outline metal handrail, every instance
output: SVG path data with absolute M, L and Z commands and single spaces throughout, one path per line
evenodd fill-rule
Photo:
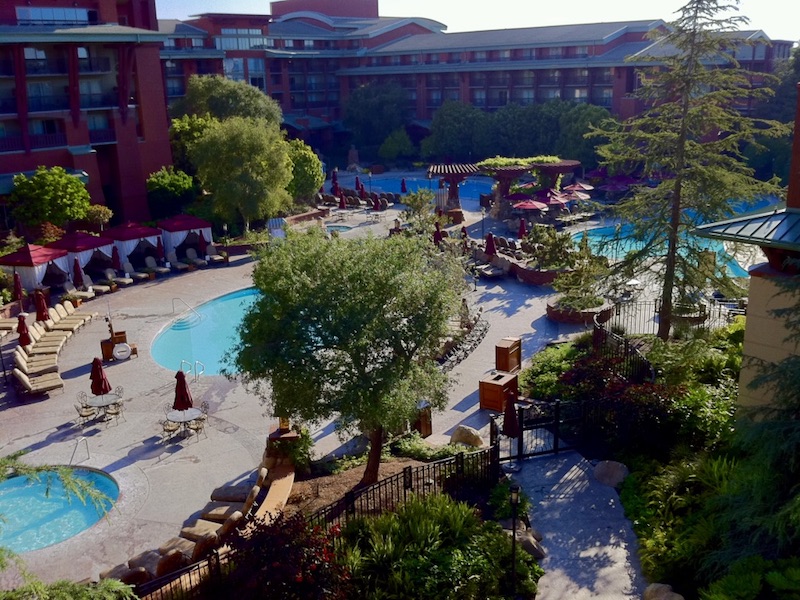
M 204 374 L 205 370 L 205 364 L 200 361 L 195 361 L 195 370 L 194 377 L 195 381 L 197 381 L 200 375 Z
M 180 365 L 180 370 L 185 372 L 186 373 L 194 373 L 194 368 L 191 362 L 184 359 L 182 359 Z M 189 369 L 184 369 L 184 364 L 188 365 Z
M 83 441 L 85 445 L 87 454 L 87 460 L 89 460 L 90 456 L 87 437 L 81 436 L 76 441 L 70 460 L 68 464 L 71 465 L 73 464 L 74 457 L 78 447 L 81 441 Z
M 182 303 L 192 312 L 199 318 L 202 318 L 200 314 L 180 297 L 176 297 L 172 298 L 172 309 L 173 315 L 175 312 L 175 302 L 176 300 L 181 302 Z

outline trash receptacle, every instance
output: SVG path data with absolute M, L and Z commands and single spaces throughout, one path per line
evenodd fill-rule
M 411 428 L 420 433 L 421 437 L 426 438 L 432 434 L 432 424 L 431 407 L 427 401 L 421 401 L 417 406 L 417 417 Z

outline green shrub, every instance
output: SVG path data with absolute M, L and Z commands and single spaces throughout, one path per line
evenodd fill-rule
M 700 593 L 700 600 L 759 600 L 763 599 L 788 600 L 796 600 L 800 595 L 800 558 L 795 557 L 775 561 L 767 560 L 759 556 L 753 556 L 737 562 L 730 567 L 729 574 L 714 582 Z
M 510 488 L 513 483 L 505 479 L 492 488 L 489 495 L 488 504 L 492 511 L 492 517 L 496 520 L 504 519 L 512 517 L 512 510 L 510 502 Z M 521 488 L 518 509 L 518 516 L 528 514 L 532 506 L 531 500 Z
M 464 448 L 462 445 L 450 444 L 438 447 L 433 447 L 426 442 L 417 431 L 413 431 L 397 438 L 390 443 L 390 450 L 393 455 L 410 458 L 421 461 L 429 462 L 451 457 L 464 452 Z
M 564 390 L 560 380 L 563 373 L 570 369 L 575 361 L 586 354 L 586 349 L 583 344 L 565 343 L 546 347 L 534 355 L 529 366 L 521 371 L 519 381 L 523 395 L 534 398 L 548 400 L 560 398 Z

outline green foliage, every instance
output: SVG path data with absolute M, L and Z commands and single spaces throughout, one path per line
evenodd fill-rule
M 4 256 L 12 253 L 21 248 L 25 245 L 25 240 L 21 237 L 16 236 L 13 231 L 10 231 L 0 246 L 0 256 Z
M 509 480 L 503 480 L 492 488 L 489 495 L 488 504 L 492 511 L 492 519 L 499 520 L 512 517 L 512 508 L 510 502 L 510 489 L 513 482 Z M 520 489 L 519 502 L 517 509 L 518 513 L 518 517 L 528 514 L 532 507 L 532 502 L 524 490 Z
M 254 270 L 254 283 L 262 293 L 240 327 L 241 344 L 228 357 L 228 365 L 273 407 L 273 413 L 308 422 L 317 422 L 336 416 L 339 428 L 352 433 L 360 431 L 368 432 L 373 445 L 382 429 L 396 430 L 415 416 L 419 400 L 424 397 L 435 410 L 445 405 L 447 398 L 447 378 L 430 358 L 447 334 L 448 319 L 458 313 L 464 272 L 456 260 L 437 254 L 426 240 L 396 236 L 384 239 L 325 239 L 323 232 L 315 230 L 304 234 L 289 232 L 286 240 L 268 246 Z M 366 474 L 377 476 L 377 457 L 372 455 Z
M 172 105 L 171 112 L 173 117 L 181 117 L 187 115 L 208 116 L 221 120 L 237 117 L 248 119 L 263 120 L 275 126 L 280 126 L 282 119 L 282 113 L 278 103 L 255 87 L 243 81 L 237 81 L 217 75 L 209 76 L 192 75 L 189 79 L 185 96 Z
M 403 127 L 407 121 L 407 111 L 408 99 L 406 90 L 396 82 L 385 84 L 369 84 L 354 89 L 349 96 L 344 107 L 344 122 L 353 133 L 355 145 L 363 152 L 374 155 L 376 144 L 385 139 L 393 132 Z
M 385 139 L 378 150 L 378 154 L 383 160 L 391 162 L 400 159 L 409 159 L 416 155 L 416 150 L 410 138 L 406 132 L 405 128 L 401 128 L 393 131 Z
M 455 161 L 469 161 L 476 145 L 475 138 L 482 127 L 488 127 L 488 115 L 472 105 L 458 101 L 446 100 L 433 116 L 430 136 L 424 139 L 422 143 L 422 155 L 428 158 L 447 157 Z
M 729 35 L 744 19 L 737 16 L 719 16 L 732 8 L 715 0 L 689 0 L 669 29 L 659 33 L 656 43 L 676 47 L 676 53 L 642 58 L 658 63 L 640 70 L 642 84 L 636 94 L 649 108 L 639 115 L 624 122 L 609 119 L 592 133 L 606 137 L 608 142 L 597 147 L 601 162 L 613 172 L 636 173 L 649 177 L 667 173 L 674 177 L 661 179 L 655 187 L 637 186 L 618 206 L 616 214 L 633 224 L 633 238 L 643 243 L 642 249 L 630 255 L 625 262 L 642 266 L 655 258 L 665 262 L 658 336 L 667 340 L 671 326 L 673 297 L 688 297 L 692 291 L 706 288 L 709 277 L 713 286 L 728 279 L 727 271 L 719 269 L 712 273 L 700 267 L 705 246 L 687 233 L 700 223 L 718 221 L 730 215 L 730 198 L 751 202 L 765 195 L 781 193 L 776 181 L 764 182 L 756 180 L 742 153 L 743 147 L 757 145 L 757 138 L 775 138 L 787 135 L 787 127 L 777 122 L 743 116 L 738 107 L 745 103 L 757 104 L 772 92 L 766 87 L 753 86 L 749 72 L 740 68 L 734 57 L 734 49 L 743 42 L 742 37 Z
M 292 176 L 292 165 L 284 135 L 275 123 L 268 121 L 234 117 L 210 124 L 203 135 L 189 147 L 190 160 L 197 166 L 197 174 L 205 189 L 213 195 L 215 212 L 221 217 L 229 221 L 240 215 L 247 231 L 251 220 L 276 215 L 291 204 L 291 198 L 286 190 Z
M 417 460 L 428 462 L 440 460 L 451 457 L 464 452 L 464 447 L 457 444 L 447 444 L 443 446 L 434 447 L 427 443 L 416 430 L 392 440 L 390 447 L 391 453 L 397 456 L 411 458 Z
M 588 236 L 584 234 L 579 243 L 577 249 L 571 256 L 571 270 L 560 273 L 553 283 L 553 288 L 562 294 L 558 301 L 560 307 L 581 311 L 603 305 L 605 299 L 596 293 L 599 283 L 608 273 L 607 259 L 601 256 L 594 255 L 588 241 Z
M 700 591 L 700 600 L 758 600 L 765 598 L 780 600 L 794 600 L 800 596 L 800 558 L 795 557 L 777 560 L 766 560 L 758 555 L 739 561 L 730 567 L 729 574 L 714 582 L 707 588 Z
M 158 219 L 179 214 L 182 210 L 183 205 L 192 203 L 195 198 L 195 186 L 193 178 L 186 173 L 171 166 L 164 167 L 149 176 L 146 183 L 148 192 L 148 202 L 153 219 Z
M 292 430 L 300 436 L 293 440 L 278 440 L 270 442 L 278 454 L 288 456 L 292 461 L 295 467 L 298 472 L 309 472 L 311 464 L 311 455 L 314 445 L 314 441 L 307 427 L 303 427 L 299 425 L 293 425 Z
M 28 177 L 23 173 L 15 175 L 13 179 L 14 185 L 10 200 L 14 217 L 22 224 L 33 228 L 47 222 L 61 227 L 71 221 L 83 219 L 86 215 L 90 205 L 90 197 L 84 183 L 61 167 L 56 166 L 49 169 L 40 165 L 32 176 Z
M 0 591 L 0 600 L 134 600 L 138 597 L 134 593 L 132 587 L 116 579 L 103 579 L 96 583 L 84 584 L 68 581 L 59 581 L 48 584 L 37 581 L 30 581 L 14 590 L 6 591 Z
M 402 219 L 410 225 L 410 230 L 413 234 L 427 236 L 433 232 L 435 224 L 437 218 L 434 211 L 435 203 L 435 196 L 432 191 L 424 189 L 419 189 L 409 193 L 403 197 L 403 203 L 406 207 L 402 214 Z
M 177 169 L 193 176 L 196 176 L 196 168 L 190 159 L 189 149 L 193 143 L 199 140 L 210 126 L 218 121 L 218 119 L 205 115 L 188 114 L 172 119 L 169 132 L 174 164 Z
M 308 524 L 303 514 L 299 513 L 290 516 L 280 513 L 268 522 L 258 518 L 247 529 L 246 534 L 237 532 L 229 542 L 236 556 L 233 568 L 219 584 L 203 586 L 204 598 L 237 598 L 244 600 L 262 598 L 277 598 L 289 600 L 343 600 L 354 597 L 348 568 L 337 558 L 334 544 L 339 535 L 338 526 L 334 526 L 330 531 Z
M 580 357 L 586 354 L 587 348 L 570 343 L 565 343 L 546 347 L 532 357 L 529 365 L 520 372 L 519 382 L 522 394 L 528 397 L 544 400 L 554 400 L 562 397 L 564 391 L 560 381 L 563 374 L 570 369 L 573 363 Z
M 511 553 L 511 539 L 494 523 L 482 523 L 472 508 L 445 495 L 432 495 L 425 498 L 413 498 L 400 507 L 397 513 L 387 513 L 375 518 L 351 521 L 343 532 L 345 559 L 351 570 L 358 597 L 371 598 L 406 598 L 459 600 L 476 599 L 498 600 L 509 597 L 511 582 L 508 575 Z M 531 557 L 523 552 L 517 552 L 517 590 L 522 597 L 531 598 L 535 595 L 538 580 L 543 572 Z
M 571 234 L 559 231 L 552 227 L 536 224 L 527 233 L 526 241 L 530 248 L 532 263 L 538 270 L 552 270 L 569 268 L 573 266 L 575 256 L 574 252 L 575 246 Z
M 87 209 L 86 218 L 85 216 L 86 221 L 101 228 L 107 224 L 113 216 L 113 211 L 105 205 L 93 204 Z
M 288 140 L 288 151 L 292 166 L 292 178 L 287 187 L 287 191 L 294 200 L 311 200 L 323 184 L 325 179 L 321 161 L 312 148 L 300 140 Z

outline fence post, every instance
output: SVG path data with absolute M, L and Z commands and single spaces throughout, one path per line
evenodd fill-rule
M 490 469 L 491 483 L 493 484 L 499 479 L 500 473 L 500 452 L 499 445 L 495 440 L 495 443 L 491 445 L 490 456 L 490 462 L 491 460 Z
M 497 435 L 498 437 L 497 427 L 496 423 L 492 417 L 490 420 L 490 446 L 497 444 Z
M 346 492 L 344 497 L 345 503 L 345 509 L 348 519 L 355 517 L 354 493 L 351 491 Z
M 403 480 L 404 500 L 407 500 L 408 491 L 413 491 L 413 486 L 412 467 L 408 466 L 403 469 Z
M 519 434 L 517 440 L 517 459 L 521 459 L 525 456 L 524 447 L 524 436 L 523 417 L 523 413 L 524 409 L 522 407 L 518 407 L 517 411 L 518 429 Z
M 561 420 L 560 409 L 560 399 L 555 399 L 554 417 L 553 440 L 553 445 L 554 453 L 558 455 L 559 449 L 560 427 Z

